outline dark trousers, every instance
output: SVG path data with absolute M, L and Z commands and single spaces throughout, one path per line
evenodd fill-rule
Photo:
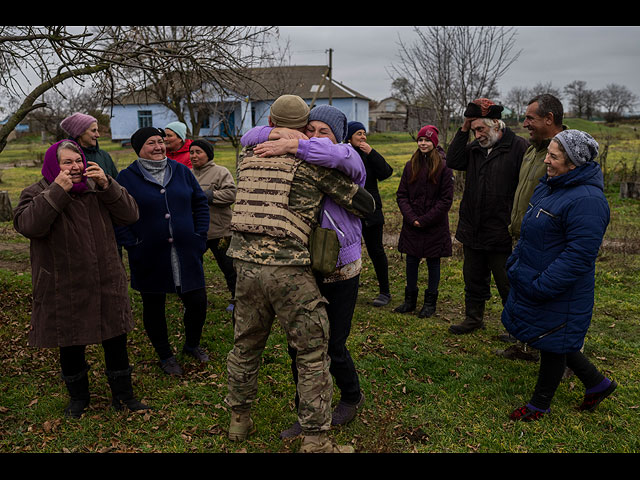
M 584 385 L 586 389 L 592 388 L 600 383 L 605 378 L 589 360 L 580 351 L 572 353 L 562 354 L 540 351 L 540 368 L 537 383 L 532 397 L 530 403 L 534 406 L 540 409 L 545 410 L 549 408 L 555 392 L 559 385 L 567 366 L 571 369 Z
M 379 293 L 390 294 L 388 270 L 388 261 L 383 244 L 383 224 L 366 227 L 363 224 L 362 231 L 362 236 L 364 240 L 367 252 L 372 262 L 375 271 L 379 286 Z
M 235 298 L 235 292 L 236 280 L 237 278 L 235 269 L 233 265 L 233 259 L 227 255 L 227 248 L 220 248 L 220 244 L 221 238 L 207 240 L 207 248 L 211 250 L 218 265 L 224 276 L 229 290 L 233 298 Z
M 346 342 L 350 332 L 353 314 L 355 310 L 359 283 L 359 275 L 347 280 L 330 283 L 324 283 L 318 282 L 321 293 L 329 302 L 326 308 L 330 327 L 330 332 L 328 352 L 331 361 L 330 366 L 330 371 L 341 393 L 341 400 L 347 403 L 356 404 L 360 399 L 360 389 L 359 378 L 354 363 L 346 346 Z M 288 351 L 292 361 L 291 365 L 294 381 L 297 385 L 298 374 L 295 360 L 296 352 L 289 346 Z M 296 407 L 298 404 L 298 397 L 296 393 Z
M 106 369 L 110 371 L 118 371 L 128 369 L 130 365 L 127 350 L 127 334 L 123 334 L 103 341 L 102 345 L 104 352 Z M 70 377 L 76 375 L 83 371 L 87 365 L 85 357 L 85 345 L 60 347 L 59 352 L 59 356 L 63 376 Z
M 465 302 L 473 304 L 482 304 L 491 298 L 490 286 L 492 274 L 504 306 L 506 302 L 510 288 L 506 272 L 506 261 L 510 255 L 510 252 L 497 252 L 474 249 L 464 246 L 463 274 L 465 285 Z
M 418 274 L 421 258 L 406 254 L 406 264 L 407 290 L 414 291 L 418 290 Z M 440 258 L 427 258 L 426 260 L 428 271 L 428 285 L 427 290 L 432 293 L 437 293 L 438 291 L 441 273 L 440 272 Z
M 160 359 L 165 360 L 174 355 L 169 342 L 165 311 L 166 293 L 158 293 L 141 292 L 143 307 L 143 323 L 147 334 Z M 199 345 L 206 316 L 207 304 L 206 289 L 202 288 L 184 293 L 178 293 L 184 306 L 184 312 L 183 321 L 185 329 L 185 343 L 187 347 L 194 348 Z

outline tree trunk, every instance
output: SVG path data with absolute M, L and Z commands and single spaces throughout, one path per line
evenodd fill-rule
M 640 199 L 640 183 L 636 182 L 620 182 L 620 198 L 627 198 Z
M 13 218 L 13 212 L 8 191 L 0 191 L 0 221 L 11 221 Z

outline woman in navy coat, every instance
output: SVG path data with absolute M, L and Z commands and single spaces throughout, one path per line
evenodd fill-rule
M 536 387 L 529 403 L 511 413 L 510 419 L 529 421 L 538 419 L 547 413 L 566 366 L 573 370 L 587 389 L 580 410 L 594 410 L 600 402 L 614 391 L 617 384 L 602 375 L 581 351 L 591 319 L 594 302 L 595 261 L 609 221 L 609 207 L 603 192 L 604 184 L 600 167 L 594 160 L 598 153 L 598 144 L 589 134 L 576 130 L 565 130 L 552 138 L 545 161 L 547 172 L 534 192 L 522 223 L 520 240 L 507 262 L 507 268 L 511 289 L 502 314 L 502 321 L 507 330 L 519 340 L 530 346 L 540 350 L 540 368 Z
M 148 336 L 160 359 L 160 366 L 166 374 L 181 375 L 182 370 L 175 357 L 169 343 L 165 314 L 166 293 L 178 293 L 184 305 L 185 344 L 182 352 L 204 362 L 209 360 L 199 345 L 206 314 L 207 302 L 202 257 L 206 250 L 207 234 L 209 226 L 209 211 L 206 196 L 189 168 L 167 157 L 163 131 L 157 128 L 145 127 L 135 132 L 131 138 L 131 143 L 139 158 L 118 174 L 117 181 L 129 191 L 139 205 L 140 219 L 130 226 L 116 229 L 118 243 L 126 248 L 129 260 L 132 288 L 141 292 L 143 304 L 143 322 Z

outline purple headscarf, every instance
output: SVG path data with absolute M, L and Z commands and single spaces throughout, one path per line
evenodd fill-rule
M 78 144 L 71 140 L 63 140 L 54 144 L 50 147 L 46 151 L 41 172 L 45 179 L 51 183 L 55 181 L 61 170 L 58 162 L 57 153 L 59 145 L 64 142 L 69 142 L 78 145 L 78 149 L 82 157 L 85 170 L 87 166 L 86 159 L 82 150 Z M 87 178 L 83 175 L 81 183 L 74 183 L 71 192 L 78 193 L 85 191 L 87 188 Z

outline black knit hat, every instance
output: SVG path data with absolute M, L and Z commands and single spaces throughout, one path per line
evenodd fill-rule
M 164 138 L 166 135 L 163 129 L 153 127 L 143 127 L 136 131 L 132 136 L 130 141 L 132 147 L 138 156 L 142 147 L 147 140 L 151 137 L 158 135 Z
M 214 157 L 214 150 L 213 145 L 209 142 L 203 139 L 196 139 L 198 140 L 193 140 L 190 146 L 190 148 L 194 146 L 196 146 L 202 149 L 206 154 L 208 158 L 208 160 L 212 160 Z
M 504 108 L 503 106 L 497 105 L 490 100 L 485 98 L 479 98 L 468 104 L 463 116 L 470 118 L 486 118 L 499 119 L 501 118 L 501 114 Z

